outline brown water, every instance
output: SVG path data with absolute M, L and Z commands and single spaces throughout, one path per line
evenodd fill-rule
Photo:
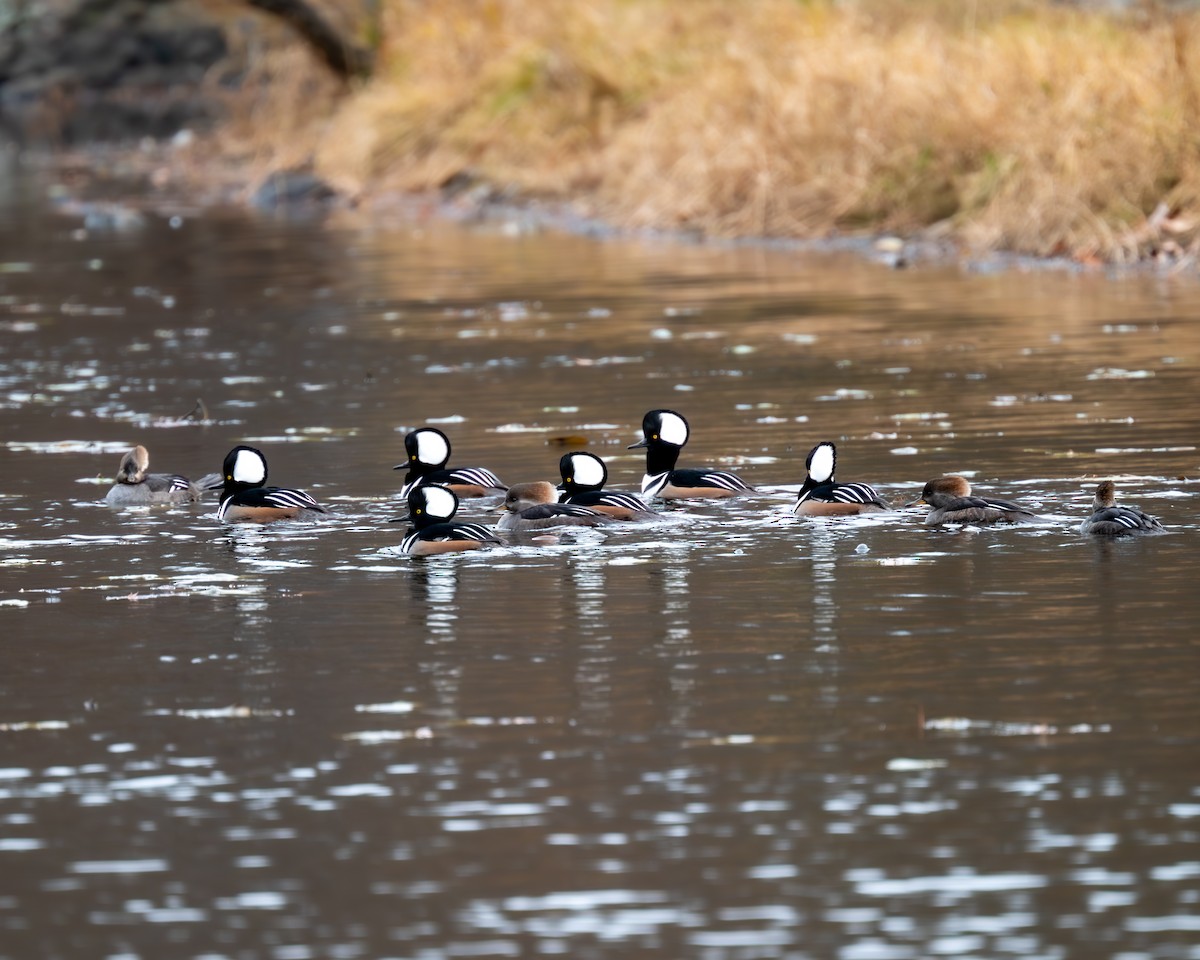
M 0 285 L 0 539 L 0 957 L 156 958 L 698 957 L 703 958 L 1200 958 L 1200 602 L 1195 587 L 1200 421 L 1200 289 L 1192 279 L 1120 280 L 1056 273 L 894 272 L 853 259 L 578 238 L 426 223 L 391 229 L 249 220 L 236 213 L 149 217 L 139 229 L 82 231 L 25 184 L 4 204 Z M 454 463 L 489 465 L 510 482 L 556 477 L 557 435 L 576 434 L 609 460 L 612 486 L 636 489 L 642 467 L 630 444 L 644 410 L 663 405 L 685 412 L 694 428 L 683 462 L 737 468 L 762 494 L 734 503 L 670 507 L 663 522 L 423 562 L 397 556 L 397 461 L 406 429 L 438 421 L 455 442 Z M 203 507 L 115 511 L 99 504 L 124 449 L 145 443 L 157 468 L 200 476 L 243 440 L 267 452 L 273 482 L 306 488 L 333 509 L 326 522 L 222 528 Z M 1034 503 L 1053 523 L 1020 529 L 930 531 L 912 510 L 873 520 L 803 521 L 789 516 L 807 449 L 823 438 L 839 442 L 839 479 L 871 481 L 898 503 L 939 472 L 970 470 L 979 490 Z M 1162 516 L 1172 535 L 1112 544 L 1076 534 L 1097 478 L 1117 476 L 1123 499 Z M 202 397 L 210 422 L 178 421 Z

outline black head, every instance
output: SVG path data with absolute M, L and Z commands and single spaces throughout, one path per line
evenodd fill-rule
M 680 414 L 674 411 L 665 409 L 656 409 L 645 414 L 642 425 L 643 439 L 629 446 L 628 450 L 653 444 L 666 445 L 681 448 L 686 444 L 689 436 L 689 428 L 687 420 Z
M 450 458 L 451 446 L 448 437 L 441 431 L 435 428 L 424 427 L 410 432 L 405 437 L 406 462 L 396 465 L 393 469 L 419 470 L 425 468 L 434 470 L 443 468 Z
M 238 445 L 229 452 L 224 461 L 222 473 L 225 488 L 251 488 L 263 486 L 267 480 L 268 470 L 265 456 L 256 448 L 245 445 Z
M 809 453 L 806 459 L 806 470 L 809 478 L 817 485 L 831 481 L 834 477 L 836 468 L 836 447 L 832 442 L 826 441 L 815 446 Z
M 416 487 L 408 496 L 408 514 L 398 520 L 411 522 L 418 528 L 448 521 L 456 514 L 459 502 L 457 496 L 448 488 L 433 483 Z
M 607 468 L 603 460 L 598 456 L 588 452 L 574 452 L 565 454 L 561 457 L 559 466 L 562 479 L 559 489 L 572 492 L 602 489 L 608 478 Z

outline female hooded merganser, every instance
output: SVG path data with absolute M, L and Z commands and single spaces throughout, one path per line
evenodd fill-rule
M 646 447 L 646 472 L 641 483 L 641 493 L 646 496 L 667 499 L 724 498 L 747 492 L 754 492 L 754 488 L 733 473 L 705 468 L 676 469 L 675 465 L 682 449 L 689 437 L 688 423 L 682 415 L 670 410 L 651 410 L 644 417 L 642 427 L 644 438 L 627 449 Z
M 1014 523 L 1031 522 L 1042 522 L 1042 518 L 1020 506 L 1008 501 L 972 496 L 970 483 L 963 477 L 956 474 L 933 479 L 926 483 L 920 497 L 906 506 L 926 504 L 932 507 L 925 520 L 926 525 L 938 525 L 948 523 L 971 524 L 977 525 L 1005 521 Z
M 401 543 L 400 552 L 413 556 L 427 556 L 478 549 L 487 544 L 497 544 L 501 542 L 490 529 L 479 524 L 463 522 L 451 522 L 458 508 L 458 498 L 449 488 L 434 484 L 425 484 L 414 489 L 407 497 L 409 514 L 397 520 L 411 522 L 414 526 Z
M 104 502 L 114 506 L 127 506 L 195 502 L 200 500 L 206 491 L 221 489 L 222 480 L 219 474 L 209 474 L 194 483 L 184 476 L 148 473 L 149 455 L 145 447 L 138 445 L 122 456 L 114 484 L 107 494 Z
M 591 508 L 568 503 L 558 503 L 556 488 L 548 482 L 538 481 L 513 485 L 508 490 L 497 528 L 506 531 L 530 531 L 565 525 L 584 526 L 596 526 L 613 522 L 612 518 Z
M 400 495 L 404 499 L 415 488 L 427 482 L 447 487 L 459 497 L 481 497 L 504 492 L 508 487 L 491 471 L 480 467 L 446 469 L 451 451 L 450 441 L 439 429 L 426 427 L 409 432 L 405 438 L 406 462 L 395 466 L 395 470 L 408 469 Z
M 282 519 L 292 519 L 302 515 L 308 510 L 324 513 L 324 509 L 307 493 L 295 489 L 264 486 L 267 478 L 267 463 L 262 453 L 255 448 L 239 444 L 228 453 L 223 464 L 223 490 L 217 518 L 223 521 L 243 521 L 266 522 Z
M 608 477 L 606 465 L 600 457 L 588 452 L 575 452 L 562 455 L 559 466 L 562 482 L 558 488 L 562 492 L 560 502 L 584 506 L 618 519 L 629 520 L 645 520 L 660 517 L 658 513 L 650 509 L 640 497 L 630 493 L 603 490 Z
M 1132 507 L 1117 506 L 1115 502 L 1115 484 L 1110 480 L 1104 480 L 1096 489 L 1092 506 L 1093 513 L 1081 523 L 1080 533 L 1087 534 L 1112 536 L 1165 531 L 1159 519 Z
M 800 490 L 793 513 L 803 516 L 843 516 L 887 511 L 889 508 L 874 488 L 864 483 L 836 483 L 834 479 L 836 464 L 836 446 L 831 442 L 822 442 L 811 450 L 806 459 L 807 476 Z

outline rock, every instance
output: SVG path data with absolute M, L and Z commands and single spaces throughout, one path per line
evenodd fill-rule
M 272 173 L 254 192 L 250 200 L 252 206 L 264 211 L 275 212 L 309 212 L 326 206 L 339 195 L 326 181 L 309 172 L 293 170 Z
M 207 70 L 228 53 L 223 31 L 198 5 L 140 0 L 34 0 L 9 17 L 0 30 L 0 121 L 11 138 L 35 145 L 59 145 L 95 141 L 134 141 L 146 136 L 161 138 L 212 119 L 217 111 L 200 93 L 199 85 Z

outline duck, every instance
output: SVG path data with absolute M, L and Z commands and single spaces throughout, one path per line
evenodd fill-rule
M 814 446 L 806 458 L 806 478 L 800 490 L 793 512 L 800 516 L 846 516 L 889 511 L 889 507 L 874 488 L 864 482 L 838 483 L 834 479 L 836 464 L 836 447 L 834 443 L 826 441 Z
M 504 493 L 508 488 L 492 470 L 480 467 L 446 468 L 451 452 L 450 442 L 446 434 L 435 428 L 423 427 L 406 434 L 404 442 L 407 458 L 405 462 L 394 466 L 395 470 L 407 469 L 400 497 L 406 499 L 413 489 L 425 483 L 432 483 L 447 487 L 460 498 L 476 498 Z
M 688 421 L 678 412 L 665 409 L 656 409 L 645 413 L 642 425 L 643 439 L 629 446 L 628 449 L 646 448 L 646 471 L 641 484 L 641 493 L 647 497 L 657 497 L 664 500 L 683 499 L 723 498 L 754 492 L 754 488 L 734 473 L 708 468 L 675 468 L 678 457 L 689 437 Z
M 634 494 L 603 489 L 608 479 L 607 466 L 600 457 L 589 452 L 569 452 L 560 458 L 559 467 L 562 480 L 557 489 L 561 491 L 558 502 L 584 506 L 621 520 L 649 520 L 662 516 L 650 509 L 640 497 Z
M 413 526 L 401 543 L 399 551 L 410 556 L 421 557 L 479 549 L 490 544 L 498 546 L 501 542 L 489 528 L 477 523 L 451 522 L 458 509 L 459 499 L 450 488 L 436 484 L 424 484 L 413 489 L 407 497 L 408 515 L 395 519 L 400 522 L 410 522 Z
M 1115 536 L 1164 532 L 1165 528 L 1158 518 L 1147 514 L 1136 508 L 1116 505 L 1116 488 L 1113 480 L 1104 480 L 1097 486 L 1092 505 L 1092 514 L 1081 523 L 1080 533 L 1086 535 Z
M 301 517 L 309 511 L 325 513 L 325 509 L 307 493 L 296 489 L 265 486 L 268 473 L 266 458 L 259 449 L 245 445 L 237 445 L 225 457 L 222 474 L 223 487 L 216 519 L 231 522 L 245 521 L 264 522 Z
M 961 475 L 946 475 L 928 481 L 924 486 L 921 496 L 905 506 L 912 507 L 923 503 L 932 507 L 925 519 L 925 524 L 933 526 L 949 523 L 981 525 L 1004 521 L 1015 523 L 1032 523 L 1043 522 L 1043 518 L 1020 506 L 1009 501 L 973 496 L 970 483 Z
M 613 518 L 592 508 L 569 503 L 559 503 L 555 486 L 546 481 L 535 481 L 516 484 L 508 488 L 497 526 L 499 530 L 512 532 L 533 531 L 560 526 L 598 526 L 613 522 Z
M 194 483 L 182 475 L 149 473 L 149 453 L 143 445 L 137 445 L 124 454 L 121 458 L 113 486 L 105 496 L 105 502 L 112 506 L 133 506 L 198 502 L 206 492 L 222 489 L 222 477 L 217 474 L 209 474 Z

